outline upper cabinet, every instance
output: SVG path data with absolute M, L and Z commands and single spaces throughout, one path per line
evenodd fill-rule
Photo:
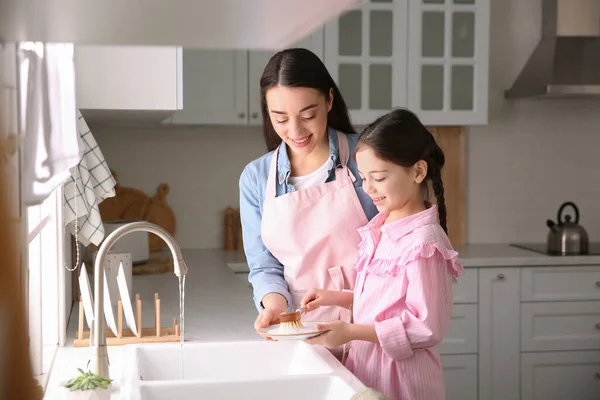
M 181 48 L 161 46 L 108 46 L 87 45 L 75 47 L 76 94 L 78 107 L 87 120 L 98 120 L 104 122 L 151 122 L 158 123 L 183 107 L 182 98 L 182 63 Z
M 172 124 L 197 124 L 258 125 L 262 124 L 262 118 L 260 106 L 260 79 L 267 63 L 275 51 L 236 51 L 183 49 L 183 79 L 184 91 L 183 96 L 184 108 L 173 115 Z M 323 32 L 320 30 L 289 46 L 307 48 L 322 58 L 323 54 Z
M 487 123 L 488 95 L 488 61 L 490 0 L 369 0 L 329 22 L 320 30 L 289 46 L 308 48 L 321 57 L 340 89 L 350 111 L 353 123 L 359 126 L 368 124 L 395 107 L 406 107 L 417 113 L 426 125 L 470 125 Z M 260 107 L 260 78 L 267 62 L 274 52 L 209 50 L 185 49 L 183 53 L 183 110 L 176 113 L 172 119 L 173 124 L 206 124 L 259 125 L 263 122 Z
M 408 13 L 409 38 L 407 55 L 408 65 L 408 108 L 417 113 L 423 121 L 431 125 L 451 125 L 486 124 L 488 107 L 489 22 L 490 0 L 409 0 Z
M 406 107 L 417 113 L 424 123 L 431 125 L 487 124 L 488 85 L 489 0 L 371 0 L 360 7 L 350 11 L 325 26 L 325 59 L 327 67 L 338 84 L 350 110 L 353 122 L 358 125 L 366 125 L 394 107 Z
M 372 0 L 359 8 L 352 10 L 326 25 L 325 30 L 325 63 L 331 75 L 337 83 L 349 110 L 354 124 L 367 124 L 394 107 L 404 107 L 407 103 L 407 62 L 406 58 L 408 34 L 407 29 L 408 4 L 406 0 L 398 1 Z
M 172 122 L 176 124 L 248 124 L 248 51 L 235 51 L 183 49 L 183 84 L 184 88 L 183 97 L 184 108 L 173 115 Z

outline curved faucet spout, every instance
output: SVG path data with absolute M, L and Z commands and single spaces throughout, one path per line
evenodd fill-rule
M 95 260 L 94 269 L 94 301 L 95 299 L 94 310 L 93 340 L 95 359 L 92 364 L 94 368 L 94 373 L 104 377 L 109 378 L 108 357 L 106 346 L 106 339 L 104 325 L 104 311 L 103 307 L 104 295 L 104 260 L 112 247 L 118 239 L 131 232 L 144 231 L 155 234 L 165 241 L 171 252 L 174 260 L 174 273 L 179 277 L 186 275 L 188 271 L 187 267 L 183 259 L 180 248 L 175 238 L 164 229 L 157 225 L 144 221 L 136 221 L 120 227 L 107 236 L 100 247 Z

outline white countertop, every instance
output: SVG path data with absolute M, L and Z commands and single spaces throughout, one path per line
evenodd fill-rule
M 507 244 L 470 244 L 468 245 L 458 246 L 454 249 L 459 253 L 459 259 L 464 267 L 501 267 L 544 266 L 586 265 L 600 265 L 600 256 L 587 255 L 581 256 L 551 256 L 511 246 Z
M 458 246 L 454 249 L 459 253 L 459 259 L 463 266 L 467 268 L 480 267 L 511 267 L 534 266 L 554 266 L 577 265 L 600 265 L 600 255 L 572 256 L 550 256 L 511 246 L 508 244 L 469 244 Z M 248 272 L 248 266 L 243 252 L 236 251 L 214 250 L 220 259 L 233 271 L 239 273 Z

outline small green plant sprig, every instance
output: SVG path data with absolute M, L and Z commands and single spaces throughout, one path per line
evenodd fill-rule
M 80 373 L 80 375 L 67 381 L 62 383 L 61 385 L 73 391 L 82 390 L 80 391 L 93 390 L 98 388 L 107 389 L 112 380 L 97 375 L 89 371 L 86 374 L 81 368 L 77 368 Z

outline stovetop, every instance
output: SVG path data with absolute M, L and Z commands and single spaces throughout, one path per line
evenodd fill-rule
M 510 244 L 511 246 L 531 251 L 538 253 L 543 254 L 554 256 L 564 256 L 560 253 L 548 252 L 546 243 L 513 243 L 515 244 Z M 600 242 L 589 243 L 589 251 L 584 254 L 576 254 L 579 255 L 600 255 Z

